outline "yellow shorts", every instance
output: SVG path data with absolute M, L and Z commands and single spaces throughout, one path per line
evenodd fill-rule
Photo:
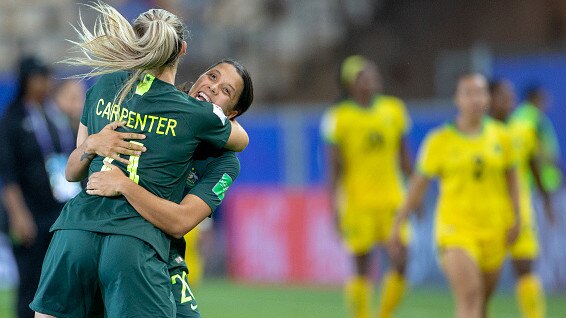
M 391 232 L 395 216 L 395 210 L 378 210 L 368 211 L 347 212 L 341 215 L 340 222 L 342 237 L 347 248 L 350 252 L 356 255 L 368 254 L 376 245 L 382 245 L 386 243 Z M 409 221 L 402 225 L 401 234 L 401 240 L 406 246 L 409 242 L 411 237 Z
M 509 247 L 509 251 L 512 259 L 536 259 L 539 253 L 539 248 L 536 230 L 535 230 L 534 226 L 527 223 L 522 226 L 517 241 L 513 245 Z
M 478 266 L 482 272 L 489 273 L 500 269 L 504 261 L 507 251 L 504 230 L 497 233 L 485 233 L 479 234 L 474 231 L 459 231 L 456 229 L 452 229 L 448 226 L 443 226 L 439 225 L 437 229 L 436 237 L 440 260 L 442 262 L 443 252 L 449 249 L 460 249 L 465 251 L 474 261 Z

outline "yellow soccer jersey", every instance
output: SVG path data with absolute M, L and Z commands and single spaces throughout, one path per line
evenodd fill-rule
M 530 180 L 531 172 L 530 165 L 530 161 L 536 152 L 537 141 L 536 132 L 536 128 L 531 124 L 520 119 L 511 119 L 507 126 L 508 126 L 516 156 L 517 162 L 517 174 L 519 183 L 520 205 L 521 215 L 524 225 L 531 226 L 533 223 L 532 206 Z
M 400 142 L 404 134 L 410 129 L 411 123 L 404 104 L 400 99 L 394 97 L 381 95 L 376 97 L 369 108 L 361 107 L 351 100 L 345 100 L 332 107 L 324 116 L 322 126 L 322 134 L 327 142 L 336 146 L 340 149 L 342 157 L 343 174 L 340 183 L 343 200 L 339 201 L 341 210 L 352 211 L 381 209 L 394 210 L 398 208 L 404 198 L 404 191 L 402 175 L 399 165 L 399 152 Z
M 440 192 L 437 204 L 437 231 L 470 230 L 477 232 L 490 231 L 506 227 L 506 216 L 513 211 L 505 175 L 505 171 L 515 165 L 514 154 L 510 137 L 503 125 L 491 120 L 485 119 L 482 124 L 482 132 L 474 136 L 467 136 L 458 131 L 454 124 L 447 124 L 428 134 L 420 150 L 418 161 L 418 168 L 420 173 L 429 178 L 437 177 L 440 182 Z

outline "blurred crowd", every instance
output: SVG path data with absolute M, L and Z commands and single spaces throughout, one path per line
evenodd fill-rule
M 39 281 L 43 259 L 51 239 L 49 229 L 59 214 L 64 203 L 80 191 L 80 184 L 65 181 L 65 164 L 68 156 L 75 147 L 75 141 L 85 96 L 85 86 L 83 82 L 72 80 L 54 80 L 52 69 L 41 60 L 35 57 L 30 56 L 20 59 L 16 93 L 1 117 L 0 141 L 4 147 L 0 157 L 1 201 L 4 208 L 0 216 L 3 221 L 2 236 L 9 234 L 19 274 L 19 284 L 17 302 L 18 317 L 33 317 L 33 313 L 28 307 Z M 4 259 L 3 266 L 8 267 L 9 262 Z M 2 246 L 6 254 L 8 246 Z
M 253 0 L 107 0 L 130 19 L 149 7 L 162 7 L 178 14 L 185 20 L 191 35 L 187 60 L 179 75 L 186 79 L 192 78 L 200 70 L 219 58 L 232 57 L 239 60 L 250 69 L 257 83 L 257 100 L 261 102 L 296 102 L 329 101 L 339 97 L 339 87 L 336 83 L 339 62 L 348 54 L 359 53 L 379 61 L 383 73 L 389 80 L 386 89 L 397 95 L 413 98 L 450 97 L 454 76 L 464 68 L 472 67 L 486 72 L 490 54 L 524 53 L 534 50 L 555 51 L 563 48 L 566 37 L 566 8 L 563 0 L 543 0 L 480 2 L 436 1 L 432 3 L 407 0 L 269 0 L 265 1 Z M 0 54 L 5 57 L 0 63 L 0 73 L 13 70 L 19 54 L 36 51 L 49 62 L 55 62 L 65 55 L 69 46 L 65 39 L 74 39 L 73 31 L 69 24 L 77 22 L 80 6 L 69 0 L 0 1 Z M 86 22 L 93 18 L 86 10 L 82 10 Z

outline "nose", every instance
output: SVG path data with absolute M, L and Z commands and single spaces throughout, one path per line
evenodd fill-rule
M 213 84 L 209 86 L 209 88 L 212 93 L 212 94 L 216 95 L 218 91 L 218 88 L 216 84 Z

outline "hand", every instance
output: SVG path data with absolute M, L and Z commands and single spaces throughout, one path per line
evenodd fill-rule
M 130 156 L 140 156 L 142 152 L 146 152 L 146 148 L 142 146 L 125 140 L 141 140 L 145 139 L 145 135 L 141 134 L 120 132 L 114 131 L 119 127 L 125 126 L 125 122 L 112 122 L 104 127 L 100 132 L 88 136 L 86 140 L 86 153 L 91 154 L 96 154 L 104 157 L 108 157 L 118 161 L 124 164 L 129 164 L 129 160 L 120 157 L 120 154 Z
M 400 230 L 398 226 L 394 226 L 390 235 L 387 242 L 387 251 L 393 263 L 401 263 L 405 256 L 404 246 L 401 241 L 400 234 Z
M 96 172 L 91 175 L 87 184 L 86 190 L 87 194 L 108 197 L 121 195 L 120 189 L 123 182 L 133 182 L 117 167 L 105 161 L 104 164 L 110 170 Z
M 30 212 L 26 209 L 26 210 L 11 216 L 9 221 L 10 227 L 10 233 L 12 237 L 16 244 L 20 244 L 26 247 L 28 247 L 34 243 L 37 236 L 37 227 L 33 217 Z
M 513 226 L 512 227 L 508 229 L 507 233 L 506 242 L 508 246 L 509 246 L 513 245 L 516 241 L 519 235 L 520 229 L 520 225 L 518 222 L 514 222 Z

